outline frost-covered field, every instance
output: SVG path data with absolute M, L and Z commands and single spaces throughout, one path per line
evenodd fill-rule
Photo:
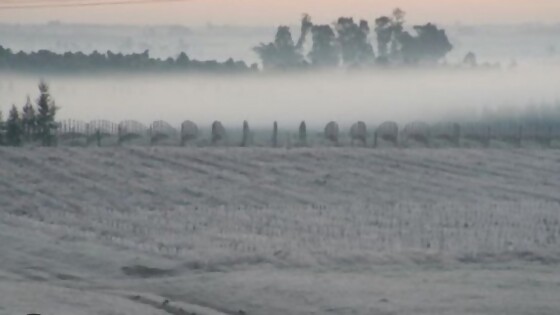
M 554 314 L 560 313 L 560 150 L 396 149 L 318 148 L 313 149 L 213 148 L 208 149 L 125 147 L 117 148 L 0 149 L 0 314 L 39 312 L 46 314 L 192 314 L 296 314 Z

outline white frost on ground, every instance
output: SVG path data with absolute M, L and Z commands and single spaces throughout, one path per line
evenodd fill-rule
M 560 260 L 560 152 L 552 150 L 443 150 L 279 149 L 198 149 L 129 147 L 105 149 L 0 149 L 0 314 L 190 314 L 236 314 L 241 310 L 250 314 L 559 314 L 560 273 L 558 267 Z

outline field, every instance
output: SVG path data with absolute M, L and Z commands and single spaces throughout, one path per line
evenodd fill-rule
M 230 314 L 558 314 L 560 310 L 560 195 L 560 151 L 531 149 L 416 149 L 301 148 L 297 149 L 144 147 L 127 146 L 104 148 L 38 148 L 0 149 L 0 314 Z

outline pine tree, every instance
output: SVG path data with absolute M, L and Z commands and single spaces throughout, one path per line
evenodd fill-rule
M 6 123 L 6 141 L 7 145 L 12 146 L 20 146 L 22 143 L 22 139 L 23 131 L 20 116 L 17 109 L 14 104 L 10 111 L 8 119 Z
M 30 141 L 35 138 L 36 128 L 36 117 L 35 110 L 32 104 L 29 95 L 25 104 L 22 110 L 22 114 L 21 121 L 22 119 L 23 139 L 25 141 Z
M 4 139 L 5 129 L 5 124 L 4 124 L 2 112 L 0 110 L 0 145 L 4 145 L 5 143 Z
M 55 136 L 53 130 L 56 129 L 55 118 L 57 108 L 55 104 L 50 95 L 48 85 L 44 82 L 39 83 L 40 96 L 37 102 L 37 114 L 36 121 L 37 131 L 37 135 L 41 142 L 43 146 L 51 146 L 55 144 Z

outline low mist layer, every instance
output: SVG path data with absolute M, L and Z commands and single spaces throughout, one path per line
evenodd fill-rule
M 161 119 L 177 125 L 188 118 L 204 126 L 215 120 L 222 120 L 226 125 L 241 126 L 242 120 L 247 120 L 254 126 L 268 126 L 277 121 L 283 126 L 295 126 L 302 120 L 306 120 L 311 127 L 321 127 L 329 121 L 334 120 L 345 126 L 357 120 L 363 120 L 367 123 L 378 123 L 388 119 L 402 122 L 414 120 L 431 121 L 442 119 L 474 119 L 484 108 L 504 111 L 522 109 L 530 105 L 552 104 L 560 100 L 560 91 L 554 78 L 560 74 L 560 66 L 556 64 L 547 66 L 523 66 L 509 70 L 379 70 L 374 73 L 352 72 L 333 72 L 298 74 L 242 75 L 211 76 L 175 75 L 132 76 L 128 75 L 96 76 L 46 76 L 42 78 L 50 84 L 52 95 L 60 109 L 58 119 L 72 118 L 87 121 L 100 118 L 116 121 L 131 119 L 146 123 Z M 12 104 L 22 107 L 28 94 L 33 101 L 38 95 L 37 84 L 41 78 L 30 75 L 1 74 L 0 79 L 0 103 L 4 115 Z

